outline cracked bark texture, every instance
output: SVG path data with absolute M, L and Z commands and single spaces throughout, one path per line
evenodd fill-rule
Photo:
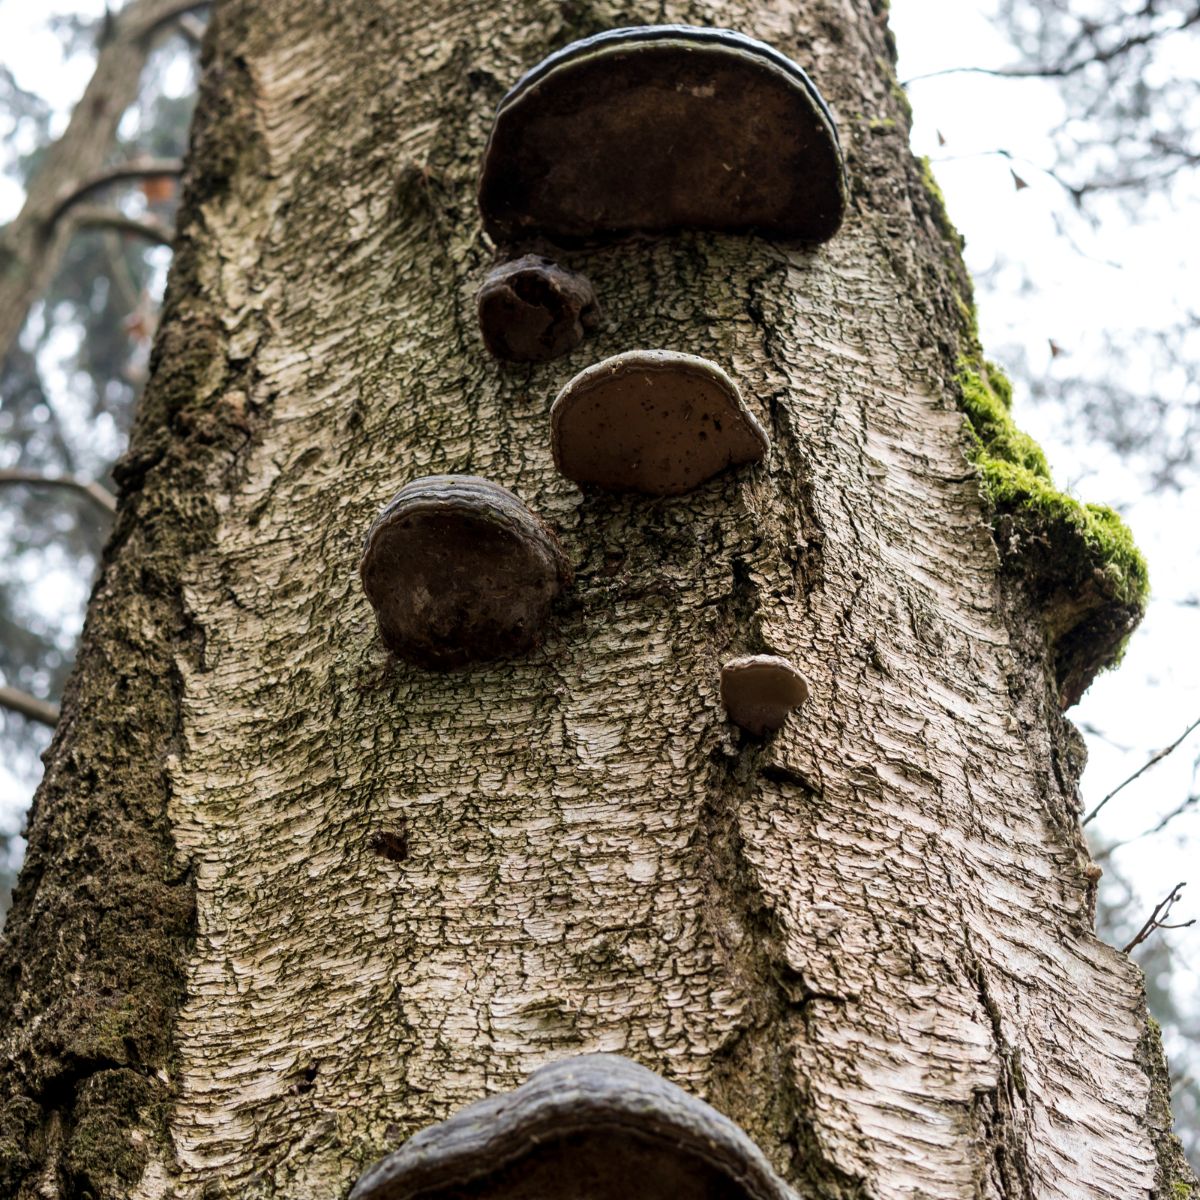
M 40 792 L 1 977 L 0 1192 L 20 1197 L 259 1198 L 344 1196 L 362 1169 L 416 1130 L 566 1054 L 615 1050 L 654 1068 L 738 1121 L 803 1198 L 1158 1197 L 1187 1180 L 1169 1136 L 1160 1048 L 1148 1031 L 1138 970 L 1095 937 L 1076 802 L 1077 741 L 1058 713 L 1041 630 L 1021 595 L 1003 585 L 952 387 L 966 281 L 907 149 L 882 8 L 866 0 L 646 4 L 349 0 L 333 6 L 224 0 L 213 18 L 172 281 L 152 379 L 120 477 L 125 494 Z M 474 179 L 495 103 L 524 68 L 576 37 L 640 20 L 728 25 L 773 43 L 808 68 L 841 120 L 853 206 L 838 238 L 813 251 L 708 235 L 631 242 L 561 259 L 591 277 L 606 313 L 601 329 L 566 359 L 525 369 L 496 365 L 480 344 L 473 297 L 492 260 L 474 210 Z M 388 659 L 355 576 L 363 533 L 380 507 L 407 479 L 437 472 L 480 473 L 514 490 L 556 528 L 576 568 L 576 585 L 539 651 L 513 662 L 436 675 Z M 607 354 L 656 346 L 708 356 L 730 371 L 774 441 L 771 460 L 674 499 L 583 494 L 552 470 L 547 410 L 564 379 Z M 752 743 L 723 719 L 717 675 L 725 658 L 760 650 L 788 655 L 813 682 L 813 698 L 772 743 Z

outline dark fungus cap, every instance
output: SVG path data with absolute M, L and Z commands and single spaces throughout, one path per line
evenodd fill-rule
M 509 362 L 541 362 L 570 353 L 599 322 L 600 312 L 590 281 L 581 274 L 567 270 L 551 260 L 537 255 L 527 255 L 495 267 L 488 275 L 477 296 L 477 312 L 485 346 L 494 357 Z
M 788 241 L 821 242 L 834 236 L 843 218 L 847 196 L 843 161 L 833 117 L 813 83 L 799 66 L 767 44 L 730 30 L 666 25 L 612 30 L 566 46 L 529 71 L 501 101 L 485 154 L 478 193 L 485 230 L 499 245 L 538 235 L 564 245 L 595 243 L 637 232 L 662 233 L 684 228 L 751 233 Z
M 737 387 L 720 367 L 701 357 L 662 350 L 636 350 L 608 358 L 579 373 L 559 392 L 550 412 L 553 457 L 560 472 L 574 481 L 616 491 L 632 491 L 655 495 L 676 495 L 689 491 L 728 467 L 763 460 L 770 446 L 766 433 L 743 404 Z
M 521 1088 L 470 1105 L 444 1122 L 422 1131 L 365 1172 L 354 1188 L 349 1200 L 644 1200 L 796 1200 L 795 1194 L 775 1173 L 760 1150 L 735 1123 L 659 1075 L 620 1056 L 596 1054 L 566 1059 L 536 1071 Z
M 772 655 L 754 655 L 732 659 L 723 666 L 720 680 L 721 698 L 731 721 L 758 738 L 782 728 L 790 711 L 802 705 L 809 697 L 809 684 L 803 674 L 786 658 Z
M 383 642 L 398 656 L 420 666 L 443 669 L 524 652 L 537 643 L 555 597 L 569 581 L 570 568 L 555 535 L 517 496 L 495 483 L 474 476 L 446 475 L 416 479 L 402 488 L 377 517 L 367 535 L 359 572 L 365 592 L 375 610 Z

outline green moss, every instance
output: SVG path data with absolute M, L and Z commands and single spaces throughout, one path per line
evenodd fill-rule
M 992 510 L 997 542 L 1008 568 L 1022 575 L 1028 593 L 1041 610 L 1047 637 L 1054 654 L 1059 688 L 1065 703 L 1075 702 L 1097 672 L 1119 662 L 1129 636 L 1144 612 L 1149 589 L 1147 565 L 1119 515 L 1106 506 L 1083 503 L 1054 488 L 1044 453 L 1012 420 L 1012 386 L 996 366 L 980 361 L 961 360 L 957 377 L 961 406 L 969 419 L 972 438 L 971 457 L 979 468 L 984 495 Z
M 1149 586 L 1146 562 L 1134 543 L 1131 532 L 1114 510 L 1102 505 L 1082 503 L 1054 489 L 1047 477 L 1015 463 L 983 454 L 977 460 L 982 472 L 985 491 L 998 512 L 1012 513 L 1024 510 L 1037 515 L 1044 521 L 1072 531 L 1089 555 L 1094 569 L 1101 571 L 1112 585 L 1112 597 L 1119 603 L 1135 607 L 1144 606 Z
M 965 239 L 958 231 L 949 217 L 944 195 L 934 175 L 930 159 L 925 155 L 919 161 L 923 183 L 931 201 L 934 220 L 945 236 L 961 251 L 965 245 Z
M 72 1188 L 71 1195 L 104 1198 L 125 1195 L 142 1174 L 148 1160 L 148 1150 L 143 1142 L 138 1142 L 131 1134 L 144 1110 L 154 1104 L 154 1087 L 132 1070 L 102 1071 L 89 1078 L 79 1089 L 76 1108 L 82 1111 L 76 1118 L 65 1156 L 64 1167 Z
M 1010 382 L 993 364 L 986 364 L 983 371 L 976 371 L 964 366 L 960 371 L 958 379 L 962 395 L 962 405 L 986 457 L 1024 468 L 1046 482 L 1050 480 L 1049 468 L 1044 453 L 1034 440 L 1018 429 L 1011 415 L 1012 391 Z
M 1177 1181 L 1172 1184 L 1172 1194 L 1180 1200 L 1191 1200 L 1194 1194 L 1194 1190 L 1191 1185 L 1181 1181 Z

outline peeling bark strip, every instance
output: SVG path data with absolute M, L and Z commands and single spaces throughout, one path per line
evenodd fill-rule
M 1005 592 L 953 395 L 965 279 L 906 147 L 882 17 L 870 2 L 524 5 L 516 16 L 481 3 L 353 0 L 334 6 L 230 0 L 218 11 L 193 149 L 181 244 L 149 396 L 122 475 L 126 496 L 40 796 L 0 994 L 5 1043 L 0 1178 L 11 1194 L 190 1200 L 344 1197 L 363 1170 L 407 1136 L 569 1054 L 614 1051 L 650 1066 L 738 1123 L 801 1197 L 1166 1197 L 1174 1180 L 1160 1051 L 1148 1034 L 1137 969 L 1094 937 L 1075 789 L 1079 754 L 1056 709 L 1042 629 L 1022 596 Z M 840 118 L 852 196 L 843 231 L 817 251 L 705 234 L 633 242 L 570 256 L 605 299 L 606 324 L 570 357 L 523 371 L 499 368 L 479 344 L 474 295 L 492 257 L 479 232 L 474 187 L 495 104 L 521 72 L 567 41 L 633 19 L 721 23 L 765 40 L 804 64 Z M 475 473 L 513 490 L 555 528 L 576 570 L 573 596 L 530 656 L 438 675 L 389 660 L 355 576 L 362 536 L 382 503 L 409 479 L 434 473 Z M 638 347 L 663 347 L 722 363 L 771 437 L 772 456 L 672 499 L 581 492 L 553 469 L 547 416 L 555 392 L 589 363 Z M 726 722 L 717 678 L 729 658 L 768 651 L 788 658 L 812 683 L 810 701 L 765 745 Z

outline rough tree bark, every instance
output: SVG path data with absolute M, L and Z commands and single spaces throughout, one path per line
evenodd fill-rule
M 210 33 L 175 266 L 150 384 L 120 473 L 123 499 L 38 799 L 5 956 L 0 1192 L 13 1196 L 342 1197 L 363 1167 L 410 1133 L 566 1054 L 613 1049 L 655 1068 L 733 1117 L 804 1197 L 1159 1197 L 1188 1182 L 1169 1131 L 1162 1052 L 1148 1027 L 1138 970 L 1092 933 L 1093 874 L 1077 822 L 1078 740 L 1061 716 L 1041 617 L 996 552 L 953 381 L 968 334 L 961 260 L 908 149 L 879 0 L 637 4 L 354 0 L 331 6 L 227 0 Z M 686 235 L 569 256 L 597 284 L 605 325 L 566 361 L 502 369 L 480 349 L 472 297 L 490 262 L 472 194 L 494 103 L 524 68 L 575 37 L 643 19 L 726 25 L 766 39 L 808 66 L 840 117 L 854 194 L 848 225 L 827 247 L 799 252 L 756 240 Z M 408 478 L 436 471 L 472 471 L 512 487 L 556 526 L 576 567 L 575 589 L 540 651 L 516 662 L 437 675 L 388 660 L 355 577 L 361 537 L 380 504 Z M 672 500 L 582 494 L 554 472 L 548 445 L 548 400 L 575 369 L 635 346 L 703 353 L 731 370 L 774 440 L 771 462 Z M 789 655 L 812 679 L 815 696 L 774 742 L 753 744 L 725 722 L 716 695 L 722 659 L 762 648 Z

